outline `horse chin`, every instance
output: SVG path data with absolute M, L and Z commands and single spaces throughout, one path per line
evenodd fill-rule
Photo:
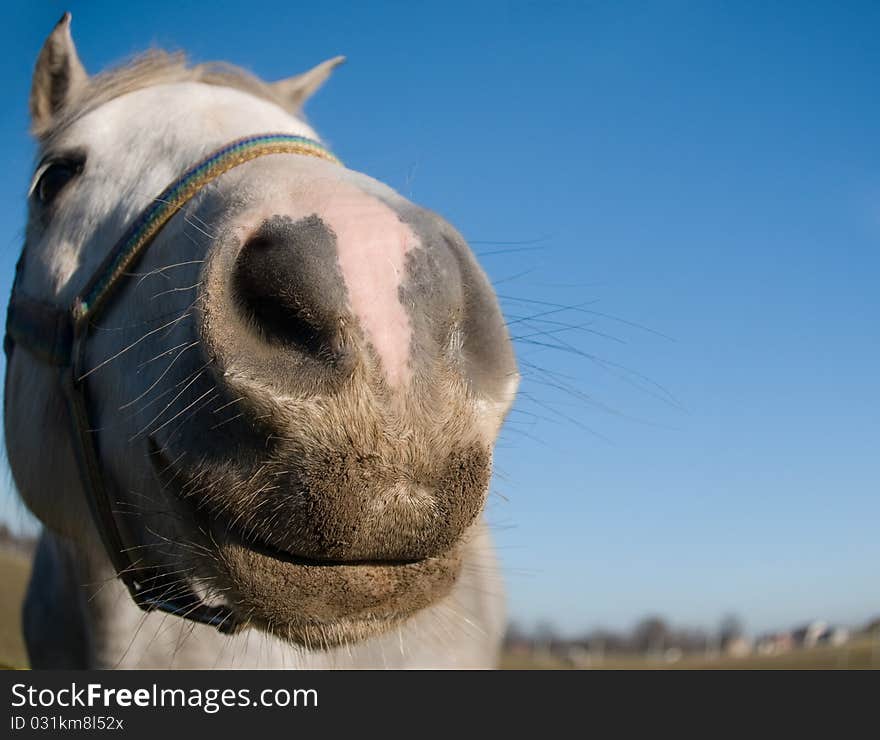
M 461 568 L 461 545 L 442 555 L 413 561 L 346 563 L 305 559 L 248 541 L 215 520 L 211 528 L 219 572 L 214 576 L 225 592 L 228 602 L 246 623 L 282 639 L 312 649 L 325 649 L 361 641 L 388 631 L 448 594 L 458 578 Z

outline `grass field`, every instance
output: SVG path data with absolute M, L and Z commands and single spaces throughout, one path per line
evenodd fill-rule
M 610 657 L 595 667 L 605 669 L 805 669 L 880 668 L 880 642 L 868 640 L 855 640 L 841 647 L 822 647 L 809 650 L 794 651 L 778 656 L 753 656 L 738 659 L 724 658 L 708 661 L 701 658 L 686 658 L 675 663 L 655 662 L 638 657 Z M 21 638 L 20 609 L 29 573 L 30 564 L 25 556 L 0 549 L 0 667 L 26 667 L 26 654 Z M 513 669 L 558 669 L 567 667 L 560 661 L 551 659 L 541 660 L 526 656 L 507 655 L 501 667 Z
M 823 646 L 810 649 L 797 650 L 774 656 L 752 655 L 740 658 L 722 657 L 713 660 L 702 657 L 687 657 L 672 664 L 660 660 L 653 661 L 639 656 L 610 656 L 592 668 L 608 670 L 635 669 L 648 670 L 724 669 L 745 670 L 826 669 L 880 669 L 880 641 L 864 638 L 854 640 L 840 647 Z M 502 669 L 564 669 L 569 667 L 559 660 L 547 659 L 539 660 L 528 656 L 506 655 L 502 662 Z
M 20 609 L 30 571 L 30 561 L 23 555 L 7 550 L 0 550 L 0 667 L 24 667 L 27 663 L 26 653 L 21 637 Z

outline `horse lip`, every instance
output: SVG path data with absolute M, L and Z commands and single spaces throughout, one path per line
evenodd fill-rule
M 381 560 L 377 559 L 345 560 L 308 557 L 272 544 L 236 525 L 235 521 L 230 522 L 220 514 L 197 502 L 178 496 L 178 501 L 187 506 L 195 522 L 210 535 L 211 543 L 216 547 L 231 542 L 265 557 L 294 565 L 303 565 L 321 567 L 389 567 L 413 565 L 425 562 L 430 558 L 398 559 Z M 170 473 L 175 479 L 181 471 L 169 460 L 153 437 L 148 436 L 148 451 L 150 460 L 158 480 Z
M 273 545 L 257 537 L 254 533 L 248 532 L 214 513 L 202 510 L 199 514 L 209 528 L 212 538 L 218 537 L 222 540 L 214 544 L 225 544 L 231 542 L 265 557 L 294 565 L 302 565 L 331 568 L 336 567 L 401 567 L 425 562 L 427 558 L 391 560 L 342 560 L 308 557 Z

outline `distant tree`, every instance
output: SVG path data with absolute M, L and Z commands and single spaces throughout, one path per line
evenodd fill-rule
M 653 651 L 660 651 L 668 647 L 671 631 L 665 620 L 658 616 L 650 616 L 641 620 L 634 628 L 631 639 L 632 646 L 635 651 L 642 653 Z
M 736 614 L 730 613 L 722 617 L 719 627 L 718 638 L 720 646 L 724 648 L 734 640 L 738 639 L 744 635 L 744 628 L 743 621 Z
M 519 645 L 528 642 L 528 637 L 525 632 L 521 627 L 517 621 L 510 621 L 507 627 L 504 640 L 505 645 L 509 646 L 514 645 Z
M 598 653 L 622 653 L 631 652 L 631 649 L 629 637 L 608 629 L 595 629 L 584 638 L 585 646 Z
M 549 648 L 560 641 L 559 634 L 554 624 L 547 620 L 541 620 L 536 624 L 533 637 L 535 644 L 540 646 Z
M 706 631 L 701 629 L 688 628 L 684 628 L 676 631 L 671 637 L 670 646 L 680 648 L 684 653 L 689 653 L 705 651 L 709 643 L 710 638 Z

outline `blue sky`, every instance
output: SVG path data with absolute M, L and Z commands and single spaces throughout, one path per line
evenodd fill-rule
M 350 59 L 307 109 L 311 121 L 350 167 L 367 172 L 446 216 L 469 238 L 503 298 L 524 371 L 523 394 L 498 447 L 495 487 L 488 510 L 504 564 L 512 616 L 527 625 L 545 617 L 569 633 L 601 625 L 623 629 L 649 611 L 685 625 L 714 626 L 725 611 L 737 611 L 754 632 L 818 617 L 853 623 L 880 612 L 880 498 L 880 398 L 880 146 L 880 5 L 873 3 L 460 3 L 92 2 L 22 3 L 5 11 L 2 69 L 6 102 L 0 107 L 4 176 L 0 182 L 0 294 L 7 296 L 21 235 L 33 148 L 26 135 L 29 76 L 42 40 L 65 8 L 74 12 L 74 38 L 90 72 L 151 45 L 188 50 L 195 60 L 226 59 L 269 78 L 284 77 L 340 52 Z M 7 482 L 0 489 L 0 516 L 22 527 L 25 518 Z

